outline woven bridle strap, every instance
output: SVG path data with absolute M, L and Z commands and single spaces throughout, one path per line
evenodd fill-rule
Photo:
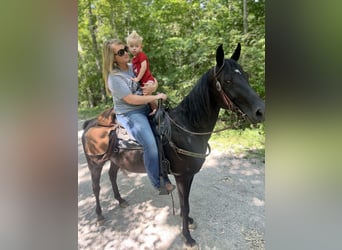
M 234 104 L 231 100 L 226 94 L 223 90 L 221 82 L 218 80 L 218 76 L 223 69 L 225 65 L 225 60 L 222 65 L 216 73 L 216 67 L 214 67 L 214 77 L 217 91 L 220 93 L 222 101 L 223 101 L 227 109 L 231 110 L 233 109 L 235 105 Z
M 216 83 L 216 88 L 219 93 L 224 104 L 227 109 L 241 114 L 244 115 L 244 114 L 239 107 L 234 104 L 233 102 L 224 91 L 221 83 L 218 79 L 218 76 L 219 74 L 223 69 L 225 65 L 225 60 L 222 65 L 216 73 L 216 67 L 214 67 L 214 79 Z

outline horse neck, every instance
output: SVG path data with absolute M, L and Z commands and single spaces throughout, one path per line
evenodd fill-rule
M 214 85 L 213 80 L 210 76 L 210 71 L 202 76 L 192 90 L 174 110 L 175 118 L 176 116 L 179 123 L 180 123 L 188 129 L 194 132 L 211 132 L 214 128 L 218 117 L 219 111 L 219 106 L 217 102 L 217 98 L 214 94 L 214 91 L 212 89 Z

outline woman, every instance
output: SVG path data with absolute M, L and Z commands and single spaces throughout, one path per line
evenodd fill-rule
M 103 75 L 107 92 L 112 94 L 116 116 L 118 121 L 143 147 L 143 158 L 147 173 L 152 184 L 156 189 L 160 189 L 159 166 L 159 158 L 157 146 L 148 118 L 150 110 L 147 104 L 153 101 L 160 99 L 166 100 L 167 96 L 162 93 L 155 95 L 151 95 L 157 89 L 157 83 L 146 85 L 143 89 L 144 95 L 138 95 L 134 93 L 137 91 L 137 83 L 131 80 L 135 76 L 133 72 L 132 66 L 129 62 L 128 47 L 117 39 L 112 39 L 104 43 L 103 50 Z M 176 187 L 171 184 L 169 179 L 166 176 L 164 180 L 166 190 L 171 193 Z

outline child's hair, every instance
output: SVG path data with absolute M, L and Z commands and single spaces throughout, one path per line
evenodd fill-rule
M 133 40 L 138 42 L 138 43 L 142 44 L 142 41 L 143 39 L 134 29 L 131 34 L 130 33 L 126 39 L 127 44 L 130 44 Z

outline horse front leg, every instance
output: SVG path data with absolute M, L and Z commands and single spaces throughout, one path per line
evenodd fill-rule
M 119 168 L 118 164 L 117 166 L 112 160 L 110 166 L 110 167 L 108 172 L 112 186 L 113 191 L 115 199 L 118 200 L 119 204 L 120 207 L 125 208 L 129 205 L 127 201 L 122 198 L 119 192 L 118 186 L 117 183 L 117 175 Z
M 183 221 L 182 233 L 185 238 L 186 242 L 186 245 L 190 247 L 198 247 L 196 241 L 191 237 L 189 229 L 189 224 L 193 224 L 194 223 L 193 219 L 189 217 L 190 208 L 189 205 L 189 197 L 191 186 L 193 179 L 194 175 L 190 176 L 175 176 L 180 202 L 181 209 L 182 223 Z

